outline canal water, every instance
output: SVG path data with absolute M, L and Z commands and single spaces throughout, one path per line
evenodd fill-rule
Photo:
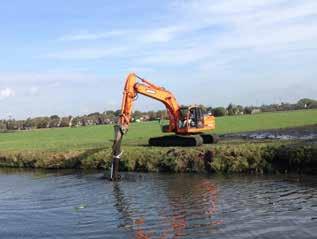
M 302 178 L 295 176 L 213 176 L 189 174 L 147 174 L 131 173 L 123 174 L 122 182 L 114 183 L 102 179 L 102 172 L 59 171 L 40 171 L 12 170 L 0 169 L 0 238 L 139 238 L 317 238 L 317 177 L 309 176 Z

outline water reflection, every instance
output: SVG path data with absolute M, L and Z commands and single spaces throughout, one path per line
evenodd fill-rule
M 194 232 L 195 236 L 204 236 L 211 235 L 215 227 L 212 225 L 224 223 L 221 220 L 217 219 L 217 211 L 218 189 L 216 184 L 211 180 L 192 177 L 187 179 L 176 178 L 168 183 L 168 188 L 167 193 L 170 204 L 170 211 L 166 211 L 166 215 L 172 218 L 172 226 L 174 230 L 174 238 L 181 238 L 190 235 Z
M 144 223 L 144 218 L 142 217 L 136 219 L 132 219 L 138 214 L 136 211 L 134 216 L 130 205 L 130 203 L 126 197 L 125 197 L 123 192 L 120 187 L 120 183 L 118 182 L 113 182 L 113 194 L 115 199 L 115 203 L 114 205 L 121 217 L 120 217 L 122 221 L 124 222 L 119 225 L 119 228 L 123 228 L 127 229 L 131 228 L 136 231 L 135 232 L 135 238 L 140 239 L 145 239 L 150 238 L 145 232 L 142 228 L 142 226 Z
M 158 195 L 161 200 L 159 204 L 147 201 L 147 195 L 136 203 L 133 202 L 133 197 L 137 195 L 137 191 L 131 192 L 130 188 L 125 192 L 122 188 L 119 182 L 113 184 L 113 193 L 115 200 L 114 206 L 120 215 L 120 221 L 119 228 L 123 228 L 129 232 L 134 232 L 134 238 L 140 239 L 143 238 L 182 238 L 190 235 L 195 231 L 196 236 L 208 236 L 216 226 L 224 222 L 215 216 L 217 209 L 217 200 L 218 190 L 216 184 L 210 180 L 193 177 L 186 178 L 180 177 L 167 177 L 167 180 L 160 181 L 161 187 L 151 187 L 151 194 Z M 144 193 L 143 190 L 138 193 Z

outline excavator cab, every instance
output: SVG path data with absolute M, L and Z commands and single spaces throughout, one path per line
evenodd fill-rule
M 188 123 L 189 109 L 188 107 L 181 107 L 179 110 L 179 118 L 178 127 L 179 129 L 183 129 L 188 127 Z
M 203 111 L 201 107 L 193 106 L 189 106 L 191 107 L 181 107 L 180 110 L 180 116 L 178 126 L 178 128 L 182 130 L 186 129 L 195 128 L 203 128 L 204 126 L 204 115 Z
M 194 106 L 189 108 L 189 117 L 190 121 L 189 126 L 191 128 L 203 128 L 204 126 L 204 115 L 203 111 L 201 107 Z
M 163 132 L 174 132 L 176 135 L 170 135 L 150 138 L 149 145 L 154 146 L 184 146 L 182 147 L 191 146 L 199 146 L 203 144 L 207 144 L 214 143 L 218 140 L 216 136 L 211 134 L 202 134 L 202 132 L 211 130 L 215 128 L 215 120 L 213 116 L 206 115 L 201 107 L 195 105 L 187 107 L 183 106 L 179 108 L 177 115 L 177 128 L 173 131 L 171 131 L 171 125 L 167 125 L 161 128 Z

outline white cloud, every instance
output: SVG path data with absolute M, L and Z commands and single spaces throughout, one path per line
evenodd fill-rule
M 168 42 L 176 37 L 180 34 L 188 31 L 187 27 L 179 25 L 175 26 L 169 26 L 153 28 L 135 29 L 121 29 L 113 30 L 106 32 L 99 32 L 89 33 L 88 31 L 70 34 L 59 37 L 58 40 L 63 41 L 88 41 L 95 40 L 116 39 L 120 38 L 123 39 L 127 38 L 130 41 L 136 41 L 144 43 L 161 43 Z
M 84 31 L 77 33 L 68 34 L 60 37 L 60 38 L 57 39 L 60 41 L 75 41 L 92 40 L 96 40 L 105 39 L 125 35 L 130 31 L 128 30 L 112 30 L 114 31 L 96 33 L 92 33 L 90 32 Z
M 189 29 L 186 27 L 180 25 L 176 25 L 174 26 L 160 27 L 156 29 L 148 31 L 143 32 L 142 37 L 138 40 L 143 41 L 146 43 L 167 43 L 173 40 L 183 33 L 187 32 Z
M 127 49 L 124 47 L 115 47 L 109 48 L 81 48 L 77 49 L 67 50 L 61 52 L 51 53 L 46 55 L 46 57 L 50 59 L 61 60 L 84 60 L 101 59 L 107 57 L 111 57 L 123 54 L 123 52 Z
M 1 90 L 0 91 L 0 100 L 3 99 L 10 97 L 14 97 L 15 95 L 15 91 L 10 88 L 6 88 Z
M 108 49 L 82 48 L 53 53 L 47 55 L 50 59 L 88 60 L 119 56 L 124 59 L 137 58 L 139 62 L 152 64 L 152 67 L 159 63 L 173 64 L 180 65 L 199 61 L 204 58 L 209 57 L 209 59 L 222 57 L 222 51 L 240 49 L 261 51 L 266 52 L 278 50 L 286 51 L 313 47 L 317 39 L 317 2 L 313 0 L 296 0 L 292 1 L 278 0 L 192 0 L 184 1 L 174 1 L 170 10 L 168 20 L 163 20 L 155 26 L 147 26 L 136 29 L 117 29 L 106 32 L 94 32 L 84 31 L 63 36 L 59 39 L 70 41 L 88 40 L 105 40 L 114 43 L 114 47 Z M 191 47 L 199 50 L 188 49 L 188 43 L 192 42 Z
M 94 74 L 92 74 L 85 72 L 81 72 L 79 68 L 77 71 L 75 70 L 67 72 L 68 71 L 59 71 L 37 72 L 32 72 L 10 73 L 0 73 L 0 82 L 3 84 L 10 84 L 8 83 L 15 84 L 18 88 L 18 86 L 22 86 L 26 89 L 28 89 L 34 91 L 41 86 L 39 85 L 43 84 L 50 87 L 56 87 L 60 86 L 62 82 L 83 82 L 95 80 L 100 80 L 101 77 Z
M 188 47 L 181 49 L 169 49 L 161 50 L 156 52 L 150 56 L 144 57 L 143 57 L 138 61 L 142 62 L 146 64 L 161 64 L 165 65 L 167 64 L 182 65 L 199 61 L 211 55 L 207 48 L 203 48 L 198 46 L 199 47 Z
M 220 26 L 223 31 L 220 38 L 214 42 L 218 49 L 254 47 L 262 48 L 263 47 L 274 48 L 279 47 L 284 44 L 297 43 L 300 48 L 303 41 L 316 40 L 317 34 L 317 1 L 306 0 L 287 2 L 280 0 L 254 0 L 250 1 L 244 0 L 218 1 L 204 0 L 198 1 L 194 1 L 178 2 L 180 8 L 186 17 L 184 19 L 189 22 L 197 28 Z
M 63 51 L 46 54 L 44 57 L 49 59 L 60 60 L 87 60 L 100 59 L 119 56 L 121 58 L 126 58 L 127 56 L 136 55 L 138 56 L 144 53 L 143 47 L 150 46 L 156 44 L 166 44 L 172 41 L 189 30 L 187 27 L 178 25 L 174 26 L 160 27 L 152 29 L 117 30 L 100 33 L 81 33 L 70 35 L 66 35 L 59 38 L 64 40 L 71 41 L 88 40 L 86 41 L 97 40 L 111 40 L 111 44 L 116 46 L 106 48 L 104 47 L 97 48 L 93 47 L 67 49 Z
M 28 89 L 28 94 L 32 96 L 37 95 L 39 93 L 40 89 L 38 86 L 33 86 Z

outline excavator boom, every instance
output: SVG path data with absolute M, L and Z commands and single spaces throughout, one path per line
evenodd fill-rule
M 176 115 L 180 107 L 172 93 L 168 91 L 161 87 L 157 86 L 150 82 L 138 76 L 134 73 L 130 73 L 127 78 L 125 83 L 122 101 L 121 108 L 121 113 L 119 117 L 118 123 L 115 127 L 115 133 L 114 142 L 112 147 L 113 151 L 113 159 L 111 171 L 111 180 L 117 180 L 119 176 L 118 174 L 119 164 L 120 158 L 122 153 L 121 146 L 123 135 L 127 133 L 130 122 L 131 121 L 133 104 L 137 96 L 137 94 L 141 94 L 159 101 L 163 103 L 166 106 L 170 120 L 169 131 L 173 131 L 176 129 L 177 119 Z M 140 83 L 137 82 L 138 78 L 142 82 Z
M 119 125 L 122 129 L 124 133 L 127 132 L 129 124 L 131 120 L 132 114 L 133 103 L 137 95 L 140 94 L 161 102 L 164 104 L 168 112 L 169 117 L 170 121 L 170 127 L 169 131 L 172 132 L 176 130 L 178 114 L 180 107 L 175 98 L 173 94 L 162 87 L 157 86 L 150 82 L 140 77 L 133 73 L 130 73 L 127 78 L 124 89 L 122 102 L 121 109 L 121 114 L 119 120 Z M 138 84 L 137 80 L 138 79 L 142 82 Z

